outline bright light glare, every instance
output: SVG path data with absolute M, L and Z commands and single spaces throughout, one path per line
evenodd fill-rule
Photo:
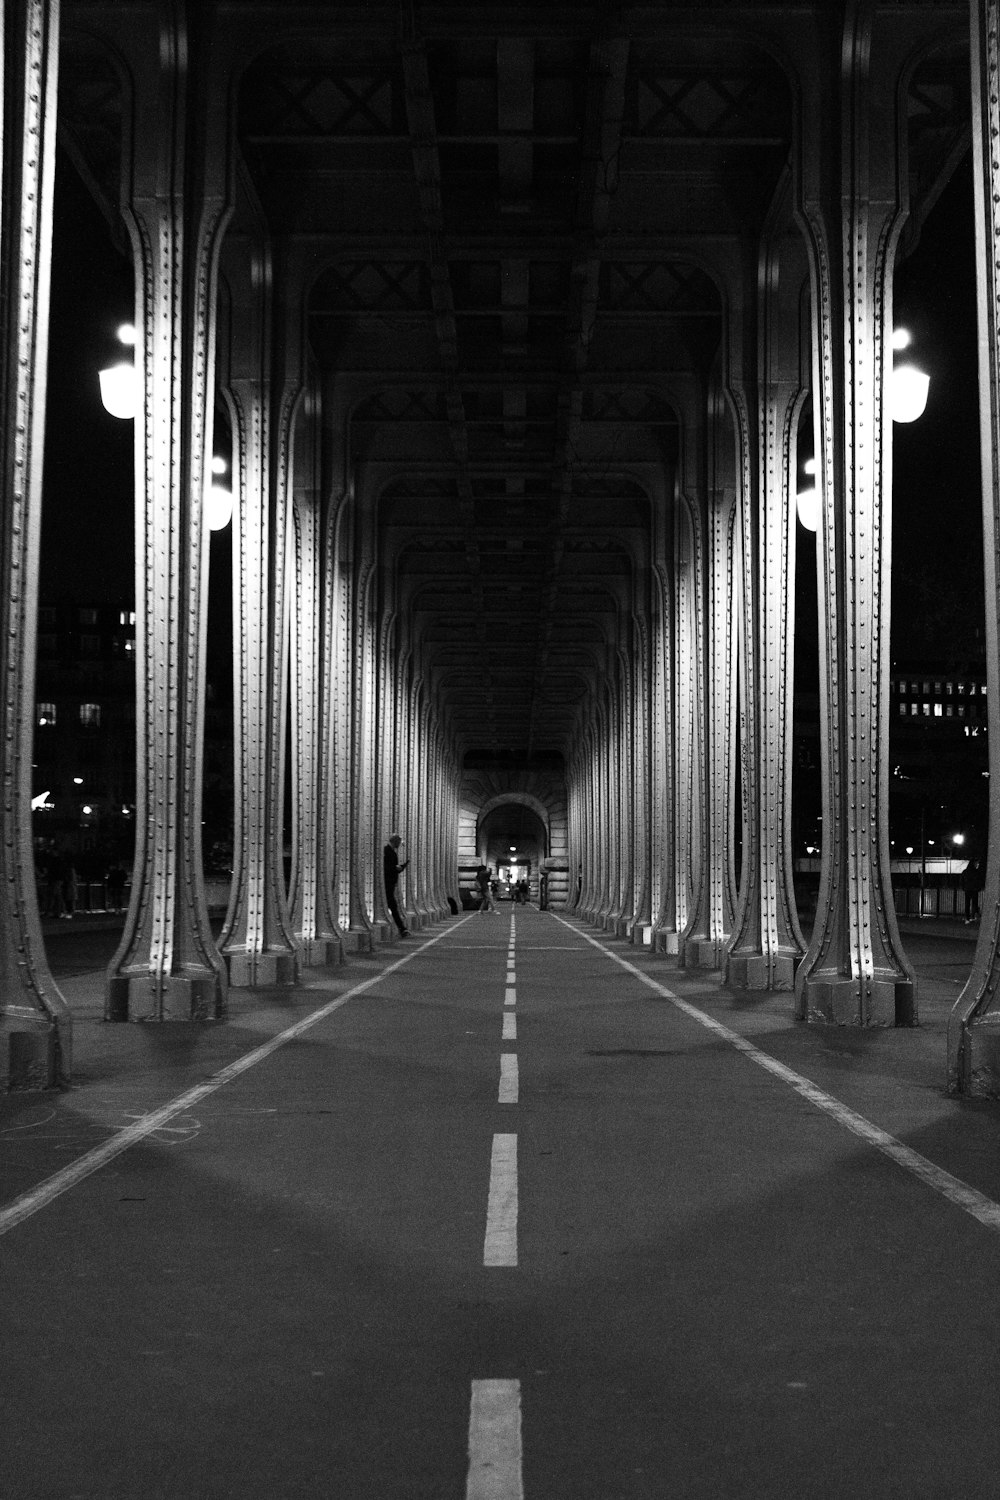
M 803 527 L 812 532 L 816 532 L 819 524 L 820 506 L 818 491 L 814 487 L 805 490 L 799 491 L 796 497 L 796 505 L 798 518 Z
M 961 833 L 957 833 L 952 836 L 953 844 L 961 846 L 965 841 L 965 836 Z
M 100 371 L 99 377 L 102 402 L 107 412 L 114 417 L 124 420 L 134 419 L 139 405 L 138 398 L 139 394 L 138 383 L 134 366 L 127 364 L 120 364 Z
M 908 348 L 913 340 L 910 331 L 904 327 L 894 328 L 892 335 L 892 347 L 896 350 L 902 350 Z
M 811 476 L 815 475 L 817 469 L 817 465 L 815 457 L 811 457 L 806 459 L 803 465 L 803 470 L 805 474 Z
M 211 472 L 216 475 L 225 475 L 228 471 L 228 462 L 222 455 L 214 455 L 211 461 Z
M 918 419 L 925 409 L 929 390 L 930 377 L 912 365 L 902 365 L 893 369 L 890 381 L 889 404 L 892 420 L 898 423 L 909 423 Z
M 130 323 L 124 323 L 117 328 L 117 337 L 120 343 L 126 346 L 132 347 L 136 344 L 137 336 L 135 327 Z
M 214 531 L 222 530 L 228 525 L 232 517 L 233 499 L 231 491 L 216 483 L 207 488 L 205 508 L 209 527 Z

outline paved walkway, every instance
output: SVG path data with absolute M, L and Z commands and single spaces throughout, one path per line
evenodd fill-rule
M 499 915 L 458 916 L 405 947 L 309 974 L 300 992 L 233 993 L 230 1021 L 215 1028 L 108 1026 L 100 1021 L 99 949 L 113 950 L 114 932 L 52 937 L 49 956 L 77 1015 L 77 1087 L 62 1095 L 8 1097 L 1 1104 L 0 1248 L 5 1268 L 0 1494 L 8 1500 L 626 1500 L 702 1497 L 984 1498 L 1000 1491 L 996 1401 L 1000 1329 L 1000 1105 L 961 1102 L 943 1093 L 945 1017 L 972 958 L 968 932 L 911 935 L 923 982 L 919 1029 L 865 1034 L 795 1025 L 788 996 L 735 997 L 710 974 L 687 974 L 555 915 L 505 906 Z

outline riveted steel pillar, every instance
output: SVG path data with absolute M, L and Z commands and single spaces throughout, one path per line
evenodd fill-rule
M 271 258 L 242 237 L 225 252 L 223 262 L 232 299 L 224 390 L 233 426 L 235 463 L 238 469 L 233 518 L 234 608 L 234 721 L 235 801 L 234 868 L 229 906 L 219 944 L 233 984 L 243 987 L 270 987 L 296 984 L 301 956 L 290 925 L 283 866 L 285 717 L 286 711 L 285 600 L 291 436 L 302 387 L 297 371 L 275 380 L 272 375 Z
M 350 934 L 353 946 L 359 951 L 371 951 L 376 934 L 374 926 L 374 824 L 373 811 L 376 797 L 374 720 L 376 707 L 375 624 L 372 613 L 373 563 L 368 556 L 356 561 L 355 591 L 353 615 L 353 650 L 350 662 L 352 687 L 351 700 L 351 747 L 349 812 L 350 864 Z
M 746 283 L 747 313 L 756 305 L 756 318 L 744 320 L 740 371 L 730 383 L 740 440 L 743 603 L 741 725 L 744 830 L 739 911 L 726 965 L 726 983 L 747 990 L 790 990 L 805 948 L 795 906 L 790 845 L 792 701 L 792 618 L 795 519 L 789 479 L 794 467 L 794 433 L 804 394 L 799 367 L 800 296 L 805 273 L 799 234 L 792 241 L 768 234 Z
M 669 487 L 654 496 L 651 543 L 652 559 L 650 582 L 650 676 L 651 684 L 650 757 L 651 766 L 650 839 L 652 854 L 652 946 L 656 952 L 677 954 L 679 941 L 676 900 L 677 878 L 676 734 L 678 725 L 675 685 L 677 671 L 675 574 L 678 544 L 674 498 L 675 474 L 668 474 Z
M 374 830 L 376 845 L 376 875 L 374 893 L 374 924 L 378 941 L 385 942 L 396 937 L 396 928 L 389 912 L 379 855 L 391 834 L 397 830 L 395 788 L 396 784 L 398 748 L 396 730 L 399 714 L 398 637 L 401 626 L 395 611 L 386 607 L 381 618 L 379 648 L 377 654 L 377 699 L 376 769 L 377 781 L 376 804 L 379 810 L 379 821 Z M 405 861 L 408 851 L 404 848 L 401 858 Z
M 327 760 L 325 727 L 329 697 L 325 690 L 323 639 L 325 576 L 322 537 L 322 508 L 319 488 L 318 396 L 308 391 L 299 425 L 293 490 L 292 585 L 290 604 L 291 692 L 294 821 L 293 880 L 290 901 L 292 931 L 306 965 L 342 963 L 343 949 L 330 898 L 329 863 L 325 855 L 328 839 L 324 829 L 325 792 L 322 783 Z
M 106 1017 L 110 1020 L 211 1020 L 223 1015 L 227 976 L 209 926 L 201 854 L 202 771 L 204 727 L 204 655 L 208 554 L 204 502 L 215 393 L 215 330 L 218 251 L 229 212 L 230 131 L 224 82 L 212 73 L 212 19 L 177 6 L 149 14 L 143 55 L 134 57 L 132 175 L 124 207 L 136 266 L 137 356 L 145 397 L 136 447 L 136 509 L 137 839 L 129 912 L 107 979 Z
M 2 340 L 2 505 L 0 509 L 0 554 L 4 649 L 0 657 L 4 727 L 0 750 L 3 789 L 0 855 L 3 895 L 0 905 L 0 1088 L 47 1088 L 69 1081 L 72 1049 L 72 1016 L 49 971 L 39 922 L 31 818 L 38 573 L 44 432 L 59 16 L 59 4 L 23 0 L 4 6 L 2 42 L 6 68 L 2 94 L 3 202 L 0 226 L 0 336 Z
M 890 59 L 873 52 L 872 10 L 853 1 L 844 5 L 842 30 L 832 38 L 813 106 L 804 119 L 801 217 L 810 258 L 814 339 L 813 395 L 816 418 L 817 483 L 822 499 L 819 545 L 820 709 L 824 765 L 824 831 L 820 886 L 813 937 L 795 980 L 799 1015 L 812 1022 L 858 1026 L 908 1024 L 915 1019 L 915 979 L 900 942 L 889 873 L 887 801 L 891 443 L 884 440 L 883 373 L 891 367 L 891 297 L 893 256 L 903 216 L 897 145 L 897 104 Z
M 987 868 L 979 935 L 971 974 L 952 1011 L 948 1028 L 948 1085 L 951 1090 L 984 1097 L 1000 1097 L 1000 4 L 995 0 L 977 0 L 972 6 L 972 78 L 977 276 L 979 303 L 980 444 L 983 488 L 990 791 Z
M 323 667 L 324 709 L 321 719 L 321 773 L 320 798 L 321 885 L 332 927 L 339 934 L 342 950 L 348 946 L 350 871 L 350 704 L 351 700 L 350 629 L 351 578 L 348 559 L 351 530 L 351 508 L 344 495 L 333 495 L 326 510 L 323 543 Z
M 653 770 L 650 757 L 652 704 L 652 684 L 650 666 L 649 634 L 645 615 L 635 614 L 632 621 L 633 657 L 633 734 L 631 779 L 632 791 L 632 815 L 631 838 L 633 851 L 630 938 L 635 945 L 652 946 L 652 848 L 650 840 L 651 809 L 653 793 Z
M 716 968 L 723 962 L 728 939 L 726 925 L 733 842 L 729 821 L 731 810 L 731 725 L 733 682 L 732 619 L 735 493 L 725 482 L 725 455 L 722 437 L 722 415 L 719 411 L 712 426 L 710 451 L 716 464 L 705 507 L 690 506 L 694 585 L 695 709 L 699 728 L 697 766 L 700 820 L 696 833 L 699 859 L 692 862 L 694 880 L 692 905 L 679 949 L 682 966 Z

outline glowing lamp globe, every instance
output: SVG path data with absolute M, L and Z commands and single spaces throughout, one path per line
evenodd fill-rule
M 101 399 L 106 411 L 112 416 L 122 420 L 134 419 L 138 408 L 139 400 L 138 382 L 134 365 L 123 363 L 99 371 Z
M 233 506 L 233 497 L 231 491 L 218 484 L 213 484 L 206 489 L 205 509 L 207 522 L 211 530 L 216 531 L 224 529 L 231 521 Z
M 928 396 L 930 377 L 913 365 L 901 365 L 893 369 L 890 383 L 889 404 L 892 420 L 898 423 L 909 423 L 918 419 L 924 412 Z
M 815 487 L 800 491 L 796 494 L 796 507 L 799 521 L 804 528 L 812 532 L 816 532 L 819 524 L 820 506 L 819 493 Z

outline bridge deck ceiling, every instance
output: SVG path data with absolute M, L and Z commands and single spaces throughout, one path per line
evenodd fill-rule
M 748 236 L 768 218 L 792 161 L 796 58 L 808 51 L 809 20 L 825 8 L 805 1 L 712 0 L 684 5 L 425 4 L 220 0 L 212 9 L 219 56 L 231 55 L 240 190 L 280 246 L 281 290 L 323 390 L 324 447 L 354 498 L 360 536 L 377 558 L 377 602 L 419 646 L 456 733 L 486 753 L 567 750 L 582 702 L 650 606 L 650 559 L 661 555 L 680 466 L 702 438 L 684 430 L 693 392 L 705 390 L 726 347 Z M 915 76 L 908 106 L 910 191 L 927 194 L 964 129 L 968 65 L 963 26 Z M 108 146 L 116 125 L 96 112 L 94 86 L 102 64 L 74 19 L 87 16 L 84 0 L 65 0 L 68 20 L 60 87 L 60 125 L 116 211 L 122 160 Z M 898 0 L 877 0 L 873 9 L 897 25 Z M 942 4 L 941 40 L 962 6 Z

